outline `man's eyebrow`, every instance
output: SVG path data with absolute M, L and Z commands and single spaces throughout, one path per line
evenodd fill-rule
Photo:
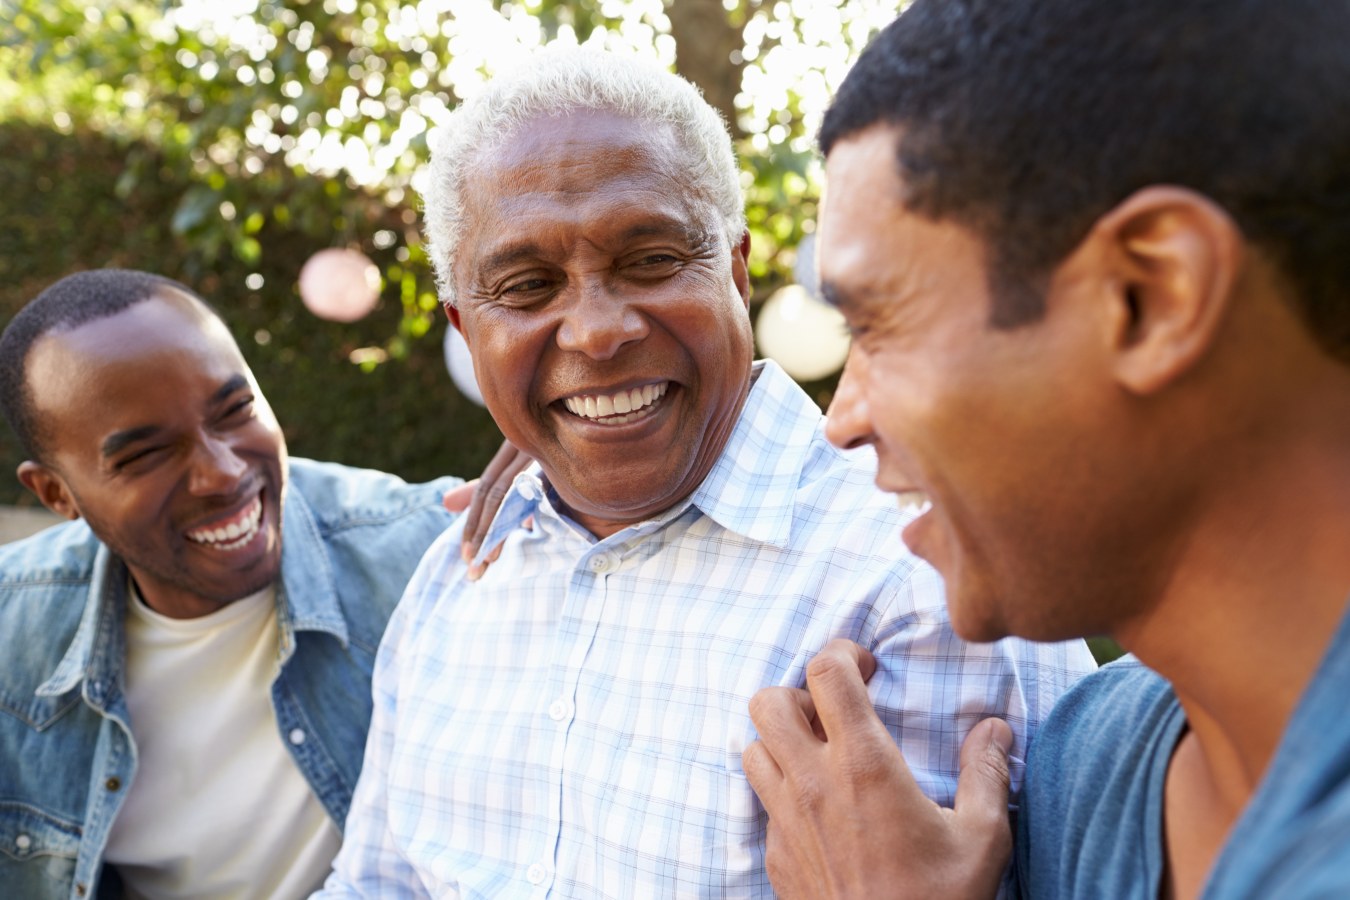
M 620 235 L 621 242 L 628 242 L 638 238 L 654 236 L 661 237 L 675 235 L 691 244 L 698 244 L 708 241 L 709 231 L 675 219 L 662 219 L 654 221 L 646 221 L 632 225 Z
M 128 446 L 151 437 L 159 433 L 161 429 L 155 425 L 146 425 L 117 432 L 109 436 L 102 444 L 101 453 L 104 458 L 112 457 Z
M 828 280 L 822 280 L 819 287 L 821 295 L 825 302 L 836 309 L 847 306 L 849 302 L 848 294 L 832 281 Z
M 209 405 L 214 405 L 219 403 L 238 391 L 248 387 L 248 379 L 242 374 L 236 374 L 228 379 L 214 392 L 209 401 Z
M 543 254 L 540 246 L 532 242 L 515 244 L 493 253 L 485 259 L 479 268 L 483 272 L 490 272 L 505 268 L 527 259 L 537 259 Z
M 163 429 L 157 425 L 144 425 L 117 432 L 105 439 L 101 447 L 101 453 L 104 458 L 112 457 L 131 445 L 155 436 Z M 240 390 L 248 387 L 248 380 L 243 374 L 237 374 L 227 379 L 209 398 L 208 405 L 214 406 Z

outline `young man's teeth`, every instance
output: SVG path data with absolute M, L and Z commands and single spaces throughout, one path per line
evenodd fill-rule
M 606 395 L 567 397 L 563 403 L 569 411 L 576 415 L 593 420 L 602 420 L 607 424 L 623 424 L 635 420 L 639 413 L 666 393 L 669 383 L 663 382 Z
M 243 518 L 227 525 L 213 529 L 202 529 L 188 533 L 187 537 L 194 542 L 209 545 L 217 549 L 232 550 L 247 545 L 258 533 L 262 510 L 261 499 L 255 499 L 254 503 L 246 512 Z
M 920 515 L 927 512 L 931 507 L 931 502 L 924 491 L 916 490 L 908 490 L 897 493 L 897 499 L 902 513 Z

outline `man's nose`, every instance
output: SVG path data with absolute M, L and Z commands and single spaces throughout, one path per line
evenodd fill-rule
M 843 371 L 831 402 L 827 411 L 826 436 L 834 445 L 846 449 L 864 445 L 874 441 L 869 407 L 866 398 L 867 362 L 856 348 L 851 348 Z
M 581 353 L 595 360 L 605 360 L 615 357 L 625 344 L 642 340 L 650 331 L 646 317 L 626 298 L 604 284 L 602 278 L 586 278 L 574 287 L 574 295 L 565 311 L 564 318 L 557 331 L 557 346 L 566 351 Z
M 194 451 L 189 476 L 189 489 L 194 495 L 207 496 L 232 493 L 236 490 L 240 481 L 248 469 L 247 463 L 238 455 L 231 443 L 207 434 L 199 441 Z

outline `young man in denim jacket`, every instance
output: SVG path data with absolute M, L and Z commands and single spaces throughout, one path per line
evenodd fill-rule
M 458 478 L 414 486 L 382 473 L 288 457 L 281 431 L 233 339 L 217 315 L 183 285 L 145 273 L 102 269 L 68 277 L 47 290 L 16 316 L 0 340 L 0 390 L 5 414 L 28 454 L 18 477 L 49 508 L 74 521 L 0 548 L 0 875 L 3 894 L 28 898 L 134 895 L 302 896 L 320 883 L 336 850 L 361 761 L 369 717 L 371 666 L 385 623 L 425 548 L 452 520 L 441 500 Z

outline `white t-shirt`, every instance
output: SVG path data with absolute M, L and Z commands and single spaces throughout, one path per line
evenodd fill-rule
M 111 831 L 104 859 L 118 869 L 130 898 L 286 898 L 306 896 L 322 884 L 340 844 L 340 833 L 296 766 L 280 735 L 270 698 L 270 686 L 277 673 L 279 637 L 272 587 L 198 619 L 171 619 L 149 609 L 132 586 L 126 621 L 127 652 L 126 697 L 139 758 L 135 777 Z

